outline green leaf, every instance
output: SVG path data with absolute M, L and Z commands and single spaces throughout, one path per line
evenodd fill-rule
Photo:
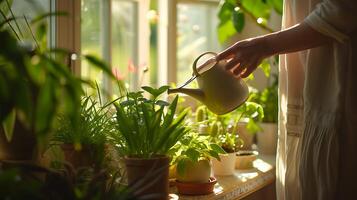
M 211 143 L 210 146 L 211 149 L 219 154 L 225 154 L 226 153 L 222 147 L 214 143 Z
M 183 176 L 185 173 L 186 169 L 187 165 L 186 167 L 186 162 L 187 162 L 185 158 L 183 158 L 179 160 L 177 164 L 177 171 L 179 175 Z
M 196 150 L 192 148 L 188 148 L 190 149 L 187 149 L 185 153 L 189 159 L 190 158 L 193 162 L 197 162 L 200 156 L 200 153 Z
M 220 23 L 224 23 L 230 20 L 231 20 L 232 12 L 234 9 L 234 5 L 226 1 L 224 1 L 223 5 L 222 3 L 219 9 L 218 16 L 218 17 L 220 21 Z
M 16 111 L 14 110 L 12 110 L 2 123 L 4 132 L 7 140 L 9 143 L 12 139 L 12 137 L 15 124 L 16 115 Z
M 283 10 L 283 0 L 267 0 L 268 4 L 269 4 L 274 8 L 277 13 L 282 14 Z
M 231 37 L 236 34 L 236 31 L 233 22 L 230 20 L 221 24 L 219 24 L 217 31 L 219 42 L 222 44 L 228 40 Z
M 5 15 L 6 16 L 9 12 L 10 10 L 8 5 L 6 4 L 9 3 L 10 7 L 13 3 L 13 0 L 7 0 L 9 2 L 6 2 L 6 0 L 2 0 L 0 2 L 0 9 Z M 0 18 L 1 19 L 3 20 L 3 18 Z
M 107 64 L 103 61 L 92 55 L 84 55 L 84 57 L 88 62 L 92 64 L 99 69 L 103 70 L 104 72 L 112 78 L 115 79 L 115 77 L 112 72 L 108 64 Z
M 233 20 L 233 24 L 236 31 L 240 33 L 243 29 L 245 24 L 245 17 L 243 12 L 237 7 L 236 7 L 233 12 L 232 16 Z
M 263 71 L 266 77 L 269 77 L 270 75 L 271 67 L 269 62 L 267 61 L 269 60 L 263 60 L 263 61 L 259 66 Z
M 271 10 L 269 5 L 264 3 L 262 0 L 241 0 L 242 6 L 247 10 L 252 13 L 254 17 L 259 18 L 261 17 L 262 18 L 268 19 L 270 16 L 270 12 Z
M 220 161 L 221 160 L 219 155 L 216 151 L 212 150 L 210 150 L 209 153 L 210 156 L 214 158 L 215 158 Z M 226 153 L 225 151 L 224 153 Z
M 37 133 L 41 134 L 45 134 L 49 129 L 51 125 L 51 122 L 55 115 L 56 102 L 55 99 L 55 90 L 54 92 L 55 85 L 53 81 L 50 77 L 48 77 L 44 85 L 41 87 L 36 106 L 36 114 L 35 129 Z
M 159 101 L 155 102 L 156 105 L 163 106 L 168 106 L 171 104 L 167 102 L 162 100 L 157 100 Z

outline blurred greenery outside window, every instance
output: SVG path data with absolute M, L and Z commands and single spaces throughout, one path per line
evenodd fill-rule
M 135 52 L 135 48 L 140 48 L 140 44 L 136 44 L 137 33 L 137 20 L 143 20 L 138 18 L 136 0 L 112 0 L 111 3 L 111 64 L 113 71 L 119 79 L 124 80 L 129 86 L 134 80 L 131 76 L 137 76 L 137 70 L 142 70 L 146 67 L 148 68 L 147 77 L 148 83 L 152 86 L 157 86 L 158 74 L 158 36 L 158 0 L 150 0 L 150 6 L 146 15 L 146 20 L 149 25 L 150 33 L 148 40 L 149 44 L 149 58 L 148 63 L 135 63 L 136 57 Z M 176 52 L 177 58 L 177 70 L 176 75 L 177 79 L 177 83 L 182 83 L 191 76 L 192 71 L 191 66 L 194 59 L 201 53 L 205 51 L 219 51 L 220 49 L 216 33 L 216 29 L 218 22 L 216 15 L 218 7 L 218 1 L 212 2 L 199 1 L 192 3 L 182 2 L 178 1 L 176 8 L 177 12 L 177 19 L 176 23 L 177 31 L 177 48 Z M 97 0 L 82 0 L 81 11 L 81 50 L 83 54 L 91 53 L 101 58 L 100 25 L 100 2 Z M 103 80 L 102 72 L 94 68 L 90 68 L 88 62 L 82 62 L 81 75 L 92 80 L 94 79 L 102 86 Z M 143 80 L 136 80 L 140 85 Z
M 216 30 L 218 22 L 216 15 L 218 8 L 218 3 L 212 3 L 202 2 L 200 3 L 178 3 L 177 8 L 177 53 L 176 51 L 177 59 L 177 81 L 179 85 L 184 83 L 192 74 L 192 62 L 202 53 L 208 51 L 212 51 L 217 52 L 221 49 L 217 37 Z

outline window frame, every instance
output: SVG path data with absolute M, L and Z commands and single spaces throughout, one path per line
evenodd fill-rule
M 210 4 L 219 5 L 219 0 L 158 0 L 158 12 L 159 16 L 158 23 L 158 52 L 157 56 L 158 63 L 157 70 L 158 76 L 157 85 L 167 85 L 171 83 L 177 83 L 177 40 L 177 5 L 181 3 L 190 4 Z M 68 49 L 73 53 L 80 54 L 81 50 L 81 0 L 56 0 L 56 10 L 69 13 L 69 17 L 57 17 L 56 24 L 56 46 Z M 145 63 L 149 64 L 150 42 L 150 29 L 146 14 L 149 10 L 150 0 L 116 0 L 119 1 L 134 2 L 137 6 L 137 20 L 136 27 L 137 33 L 135 41 L 137 41 L 134 48 L 134 53 L 133 62 L 135 66 Z M 101 30 L 108 30 L 105 34 L 101 33 L 100 41 L 104 43 L 101 52 L 102 58 L 111 66 L 111 16 L 111 4 L 112 0 L 100 0 L 102 6 L 100 10 L 107 15 L 103 19 Z M 130 89 L 134 90 L 140 88 L 139 79 L 144 85 L 149 84 L 150 77 L 144 75 L 142 71 L 138 71 L 138 74 L 131 77 L 131 81 Z M 81 75 L 81 67 L 80 60 L 71 61 L 71 68 L 75 74 Z M 106 91 L 111 92 L 111 82 L 105 77 L 104 83 Z
M 192 4 L 219 5 L 219 0 L 163 0 L 158 0 L 159 4 L 159 25 L 158 36 L 161 40 L 158 40 L 158 55 L 162 55 L 158 59 L 159 66 L 158 67 L 159 78 L 158 83 L 160 85 L 167 85 L 171 83 L 177 84 L 177 7 L 179 3 Z

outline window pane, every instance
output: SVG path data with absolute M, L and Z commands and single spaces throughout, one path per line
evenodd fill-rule
M 192 64 L 195 58 L 205 51 L 216 51 L 216 53 L 220 49 L 216 33 L 216 29 L 218 21 L 216 16 L 217 10 L 218 5 L 199 3 L 201 4 L 186 4 L 182 3 L 177 5 L 177 33 L 178 31 L 177 39 L 177 80 L 179 85 L 183 83 L 191 76 L 192 72 Z
M 34 36 L 38 41 L 38 37 L 36 33 L 36 27 L 40 24 L 38 23 L 31 25 L 31 29 L 28 27 L 25 18 L 25 16 L 29 24 L 31 24 L 31 20 L 40 15 L 51 11 L 51 0 L 31 0 L 33 1 L 25 0 L 20 1 L 12 0 L 8 0 L 1 3 L 3 3 L 1 8 L 3 12 L 7 12 L 6 13 L 7 18 L 11 18 L 13 14 L 17 18 L 16 22 L 14 21 L 10 22 L 14 30 L 21 41 L 26 41 L 34 43 Z M 44 19 L 46 23 L 47 27 L 47 33 L 50 28 L 50 17 Z M 48 38 L 49 44 L 52 42 L 50 37 L 52 33 L 51 34 L 47 34 Z M 10 4 L 12 12 L 7 8 Z M 0 14 L 1 21 L 3 17 Z
M 117 78 L 125 80 L 129 85 L 133 81 L 133 77 L 136 72 L 137 68 L 137 62 L 135 54 L 136 50 L 137 35 L 137 5 L 135 2 L 118 0 L 113 0 L 112 3 L 112 53 L 112 65 L 114 69 L 114 72 Z
M 81 5 L 81 50 L 82 54 L 89 54 L 101 57 L 100 34 L 100 4 L 99 0 L 82 0 Z M 81 73 L 82 77 L 87 78 L 93 81 L 97 81 L 98 85 L 102 85 L 103 77 L 103 72 L 92 66 L 86 61 L 82 59 L 81 66 Z M 86 92 L 91 92 L 90 90 Z

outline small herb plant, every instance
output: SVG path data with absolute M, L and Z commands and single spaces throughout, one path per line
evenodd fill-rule
M 177 144 L 169 151 L 173 156 L 172 164 L 177 164 L 177 170 L 180 175 L 184 175 L 187 165 L 187 163 L 190 162 L 196 163 L 201 160 L 210 160 L 210 158 L 215 158 L 220 160 L 219 154 L 224 154 L 225 152 L 220 146 L 215 143 L 209 142 L 209 136 L 198 135 L 197 133 L 193 132 L 189 132 L 181 138 Z
M 224 115 L 217 115 L 211 112 L 208 109 L 204 110 L 201 106 L 196 114 L 196 118 L 200 120 L 205 119 L 201 122 L 208 124 L 210 128 L 209 132 L 210 134 L 210 140 L 220 145 L 227 153 L 236 152 L 244 143 L 244 141 L 238 137 L 237 133 L 238 125 L 243 119 L 247 120 L 247 128 L 252 134 L 260 130 L 260 128 L 257 123 L 257 122 L 261 121 L 264 115 L 262 106 L 256 103 L 252 102 L 246 102 L 234 111 L 228 114 Z
M 175 118 L 175 113 L 178 101 L 178 97 L 177 95 L 171 103 L 158 99 L 158 97 L 168 89 L 168 86 L 163 86 L 157 89 L 145 86 L 147 87 L 142 87 L 143 91 L 135 92 L 130 92 L 114 104 L 116 108 L 116 127 L 119 133 L 120 134 L 112 134 L 112 138 L 115 143 L 119 153 L 125 156 L 128 156 L 144 158 L 150 158 L 156 155 L 166 155 L 168 152 L 187 131 L 184 125 L 184 121 L 187 111 L 180 112 Z M 145 91 L 152 97 L 149 99 L 144 97 L 144 91 Z

